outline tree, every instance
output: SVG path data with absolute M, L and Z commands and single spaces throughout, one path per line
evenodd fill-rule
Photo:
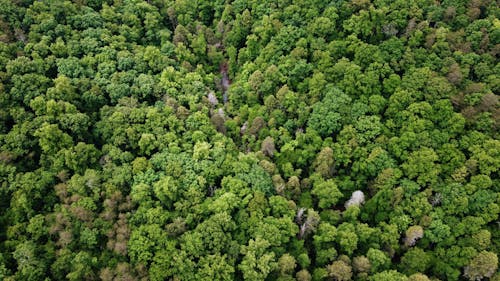
M 385 280 L 390 281 L 406 281 L 409 279 L 405 275 L 394 270 L 388 270 L 376 274 L 370 277 L 369 280 L 374 281 L 381 281 Z
M 354 225 L 350 223 L 344 222 L 337 229 L 337 233 L 336 238 L 337 242 L 340 247 L 341 252 L 347 253 L 348 255 L 352 255 L 355 249 L 356 250 L 358 246 L 358 237 L 356 234 Z
M 318 205 L 321 209 L 325 209 L 330 208 L 337 203 L 343 194 L 339 190 L 334 180 L 330 179 L 328 180 L 320 180 L 315 183 L 312 190 L 312 194 L 316 196 L 318 200 Z
M 352 261 L 354 271 L 360 273 L 367 273 L 370 271 L 371 265 L 369 259 L 364 256 L 358 256 L 353 258 L 353 263 Z
M 39 138 L 39 144 L 42 149 L 46 154 L 51 156 L 55 156 L 60 149 L 69 148 L 72 144 L 72 139 L 70 136 L 59 129 L 58 125 L 44 123 L 41 128 L 34 133 L 35 136 Z
M 81 0 L 67 1 L 0 0 L 0 280 L 279 280 L 421 280 L 498 279 L 498 239 L 500 144 L 497 135 L 500 127 L 498 63 L 499 41 L 498 1 L 485 0 L 459 1 L 404 0 L 298 1 Z
M 470 261 L 470 262 L 464 269 L 464 276 L 470 280 L 480 280 L 486 277 L 487 278 L 491 277 L 497 271 L 498 265 L 498 258 L 495 253 L 486 251 L 482 251 Z
M 345 207 L 347 208 L 350 206 L 359 206 L 365 202 L 365 197 L 363 192 L 359 190 L 353 192 L 350 199 L 345 203 Z
M 296 277 L 297 280 L 300 281 L 310 281 L 312 280 L 312 276 L 311 275 L 306 269 L 302 269 L 301 271 L 297 272 Z
M 333 150 L 329 147 L 324 147 L 318 154 L 313 164 L 314 168 L 315 166 L 315 171 L 325 178 L 329 178 L 333 175 L 335 170 L 334 163 L 334 157 Z
M 250 239 L 247 246 L 242 246 L 241 253 L 244 255 L 242 260 L 238 267 L 242 272 L 243 275 L 246 280 L 262 280 L 266 278 L 270 273 L 278 267 L 278 263 L 276 263 L 275 258 L 274 252 L 268 252 L 269 242 L 258 237 L 254 240 L 255 239 Z
M 46 275 L 45 268 L 46 265 L 36 256 L 36 245 L 30 241 L 26 241 L 28 242 L 21 243 L 17 245 L 13 255 L 17 262 L 18 267 L 17 270 L 18 271 L 16 275 L 20 278 L 28 280 L 38 280 L 42 279 Z
M 299 231 L 298 238 L 303 239 L 307 234 L 316 232 L 318 225 L 320 221 L 320 216 L 315 211 L 311 209 L 307 209 L 307 213 L 305 213 L 305 209 L 304 208 L 300 208 L 297 212 L 295 219 L 296 222 L 299 226 Z
M 401 271 L 409 275 L 414 274 L 420 272 L 425 272 L 429 266 L 431 262 L 431 257 L 423 250 L 417 247 L 416 247 L 409 250 L 405 253 L 401 259 Z
M 438 219 L 434 219 L 429 226 L 429 230 L 430 231 L 426 232 L 426 237 L 432 242 L 437 243 L 442 241 L 446 239 L 450 236 L 451 232 L 450 233 L 451 228 L 446 224 L 441 221 L 443 220 Z
M 406 175 L 411 179 L 415 179 L 420 185 L 431 184 L 435 183 L 437 181 L 440 171 L 440 165 L 435 163 L 439 158 L 433 149 L 427 148 L 423 148 L 419 150 L 412 153 L 409 157 L 407 162 L 402 165 L 402 167 Z
M 266 155 L 270 157 L 273 157 L 275 150 L 276 152 L 274 141 L 272 137 L 266 137 L 262 143 L 261 146 L 261 151 Z
M 197 264 L 198 270 L 196 277 L 197 280 L 207 280 L 205 281 L 214 280 L 234 280 L 234 266 L 229 259 L 225 255 L 220 257 L 218 253 L 214 255 L 212 255 L 201 257 L 198 266 Z
M 97 258 L 91 256 L 89 253 L 81 251 L 75 255 L 71 263 L 71 272 L 66 275 L 67 280 L 91 280 L 96 278 L 93 268 L 95 267 L 97 262 Z
M 414 226 L 409 227 L 406 231 L 405 244 L 407 246 L 414 246 L 418 239 L 422 238 L 424 234 L 424 231 L 422 227 L 418 225 Z
M 93 145 L 80 142 L 70 149 L 64 151 L 65 165 L 70 169 L 78 173 L 83 174 L 86 169 L 94 166 L 97 162 L 100 155 L 100 151 L 98 151 Z
M 377 249 L 371 248 L 370 248 L 367 253 L 366 255 L 371 265 L 371 272 L 380 272 L 387 268 L 390 262 L 390 260 L 388 256 L 383 252 Z
M 352 271 L 351 266 L 348 265 L 345 261 L 339 260 L 340 261 L 336 261 L 331 264 L 327 266 L 328 275 L 334 279 L 334 280 L 343 281 L 351 280 L 352 276 Z
M 408 281 L 430 281 L 430 279 L 424 274 L 419 273 L 415 273 L 415 274 L 410 275 L 408 279 Z
M 496 173 L 500 168 L 499 152 L 500 150 L 500 141 L 496 140 L 487 140 L 484 144 L 471 146 L 469 149 L 474 155 L 470 158 L 476 160 L 479 164 L 479 168 L 482 174 L 489 175 L 492 173 Z
M 308 121 L 308 125 L 323 137 L 331 136 L 333 134 L 339 132 L 342 127 L 349 119 L 350 112 L 349 110 L 351 106 L 352 99 L 338 89 L 331 86 L 330 85 L 321 101 L 314 104 L 313 109 Z
M 278 265 L 281 277 L 282 276 L 286 276 L 292 274 L 296 266 L 296 262 L 294 257 L 287 253 L 286 253 L 278 259 Z
M 153 190 L 156 197 L 164 204 L 168 207 L 176 201 L 178 197 L 178 187 L 176 182 L 173 178 L 169 176 L 165 176 L 160 179 L 160 180 L 153 184 Z
M 324 265 L 335 259 L 337 255 L 337 250 L 336 252 L 334 241 L 336 240 L 337 232 L 336 227 L 326 222 L 319 223 L 318 232 L 313 236 L 313 242 L 316 252 L 316 263 L 319 265 Z

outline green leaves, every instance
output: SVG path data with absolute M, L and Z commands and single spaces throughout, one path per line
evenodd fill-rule
M 0 279 L 11 280 L 287 280 L 421 280 L 494 279 L 497 273 L 499 193 L 498 89 L 498 9 L 495 1 L 341 1 L 216 1 L 198 0 L 56 1 L 0 0 L 0 209 Z
M 206 281 L 217 280 L 225 280 L 227 281 L 234 280 L 234 274 L 235 270 L 234 265 L 225 255 L 221 256 L 218 254 L 212 255 L 201 257 L 198 266 L 198 272 L 196 276 L 196 280 L 202 280 Z
M 153 184 L 153 191 L 155 195 L 166 207 L 170 207 L 178 198 L 178 185 L 173 178 L 169 176 L 165 176 L 158 181 Z
M 34 135 L 39 138 L 39 143 L 42 150 L 44 152 L 48 155 L 56 155 L 58 151 L 65 148 L 69 148 L 72 144 L 72 139 L 70 136 L 59 129 L 58 125 L 54 124 L 49 124 L 45 123 Z
M 371 266 L 371 271 L 374 272 L 380 272 L 388 268 L 390 261 L 389 257 L 383 252 L 377 249 L 370 248 L 367 253 L 366 256 L 370 262 Z
M 266 251 L 270 244 L 269 242 L 259 237 L 254 240 L 252 238 L 246 246 L 242 246 L 241 253 L 243 254 L 243 258 L 241 263 L 238 267 L 241 271 L 245 280 L 257 281 L 266 279 L 271 272 L 278 267 L 278 263 L 275 260 L 275 254 L 272 252 L 268 252 Z
M 332 179 L 327 180 L 319 180 L 315 182 L 312 190 L 312 194 L 315 195 L 318 201 L 318 206 L 322 209 L 327 209 L 335 206 L 335 205 L 343 195 L 338 188 L 336 182 Z
M 403 170 L 410 179 L 416 179 L 417 183 L 421 185 L 430 184 L 434 184 L 438 180 L 438 176 L 440 172 L 440 168 L 438 164 L 434 163 L 440 159 L 433 149 L 427 148 L 423 148 L 418 151 L 413 152 L 409 157 L 407 162 L 402 165 Z
M 482 251 L 475 257 L 471 261 L 468 266 L 464 267 L 464 276 L 471 280 L 476 280 L 490 277 L 497 271 L 498 265 L 498 258 L 496 254 L 491 252 L 486 251 Z
M 351 103 L 351 98 L 337 89 L 330 86 L 322 100 L 313 105 L 313 110 L 308 121 L 308 125 L 315 130 L 322 136 L 325 137 L 329 136 L 341 130 L 343 124 L 349 120 L 349 110 Z

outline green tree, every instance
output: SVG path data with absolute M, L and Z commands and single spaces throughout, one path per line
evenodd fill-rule
M 477 256 L 473 258 L 470 262 L 464 269 L 464 276 L 471 280 L 480 280 L 486 277 L 487 278 L 492 277 L 497 270 L 498 266 L 498 258 L 495 253 L 486 251 L 481 251 Z
M 198 266 L 198 272 L 196 276 L 197 280 L 234 280 L 234 273 L 235 269 L 233 264 L 231 262 L 225 255 L 223 256 L 217 255 L 212 255 L 201 257 Z
M 394 270 L 388 270 L 376 274 L 370 277 L 369 280 L 378 281 L 386 280 L 389 281 L 404 281 L 408 280 L 408 277 L 403 274 L 398 272 Z
M 432 149 L 428 148 L 423 148 L 419 150 L 412 153 L 409 157 L 407 162 L 402 165 L 402 167 L 405 173 L 409 178 L 414 179 L 421 185 L 429 184 L 433 184 L 437 181 L 440 171 L 440 166 L 435 162 L 439 160 L 438 155 Z
M 371 248 L 367 252 L 366 256 L 370 262 L 371 266 L 371 271 L 375 273 L 383 271 L 383 270 L 388 268 L 390 261 L 389 257 L 383 252 L 377 249 Z
M 315 183 L 312 190 L 312 194 L 316 196 L 318 200 L 318 205 L 321 209 L 325 209 L 333 207 L 339 200 L 343 194 L 339 190 L 334 180 L 330 179 L 328 180 L 320 180 Z
M 278 259 L 278 265 L 280 273 L 280 275 L 284 276 L 289 275 L 293 272 L 296 266 L 296 262 L 294 257 L 287 253 L 283 255 Z
M 318 132 L 321 136 L 325 137 L 330 136 L 335 133 L 339 132 L 344 124 L 349 121 L 350 110 L 352 99 L 335 87 L 329 86 L 322 100 L 313 105 L 312 112 L 307 123 L 310 127 Z
M 350 266 L 345 262 L 341 260 L 333 262 L 330 266 L 329 264 L 327 267 L 328 275 L 331 277 L 335 280 L 344 281 L 351 280 L 352 276 L 352 270 Z
M 241 262 L 238 266 L 246 280 L 262 280 L 266 278 L 270 273 L 278 267 L 278 264 L 275 260 L 275 254 L 267 250 L 270 245 L 268 241 L 264 240 L 258 237 L 254 240 L 252 239 L 249 241 L 247 246 L 242 246 L 241 250 L 241 254 L 243 254 L 243 258 Z
M 313 242 L 315 247 L 316 253 L 316 263 L 319 265 L 324 265 L 332 261 L 336 258 L 337 254 L 335 247 L 335 242 L 337 234 L 337 230 L 336 227 L 326 222 L 320 222 L 317 232 L 313 237 Z
M 401 271 L 409 275 L 421 272 L 425 272 L 429 266 L 431 262 L 431 258 L 428 253 L 421 249 L 416 247 L 409 250 L 405 253 L 401 259 Z

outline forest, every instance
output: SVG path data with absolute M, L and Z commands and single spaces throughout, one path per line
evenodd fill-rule
M 0 280 L 48 281 L 52 280 L 153 281 L 166 280 L 389 281 L 500 280 L 500 138 L 500 6 L 496 0 L 11 0 L 0 0 Z

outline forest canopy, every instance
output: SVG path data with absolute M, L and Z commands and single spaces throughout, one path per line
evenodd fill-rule
M 500 24 L 497 0 L 415 0 L 253 1 L 125 0 L 0 0 L 0 280 L 211 280 L 348 281 L 500 280 L 498 257 L 500 250 L 500 103 Z

